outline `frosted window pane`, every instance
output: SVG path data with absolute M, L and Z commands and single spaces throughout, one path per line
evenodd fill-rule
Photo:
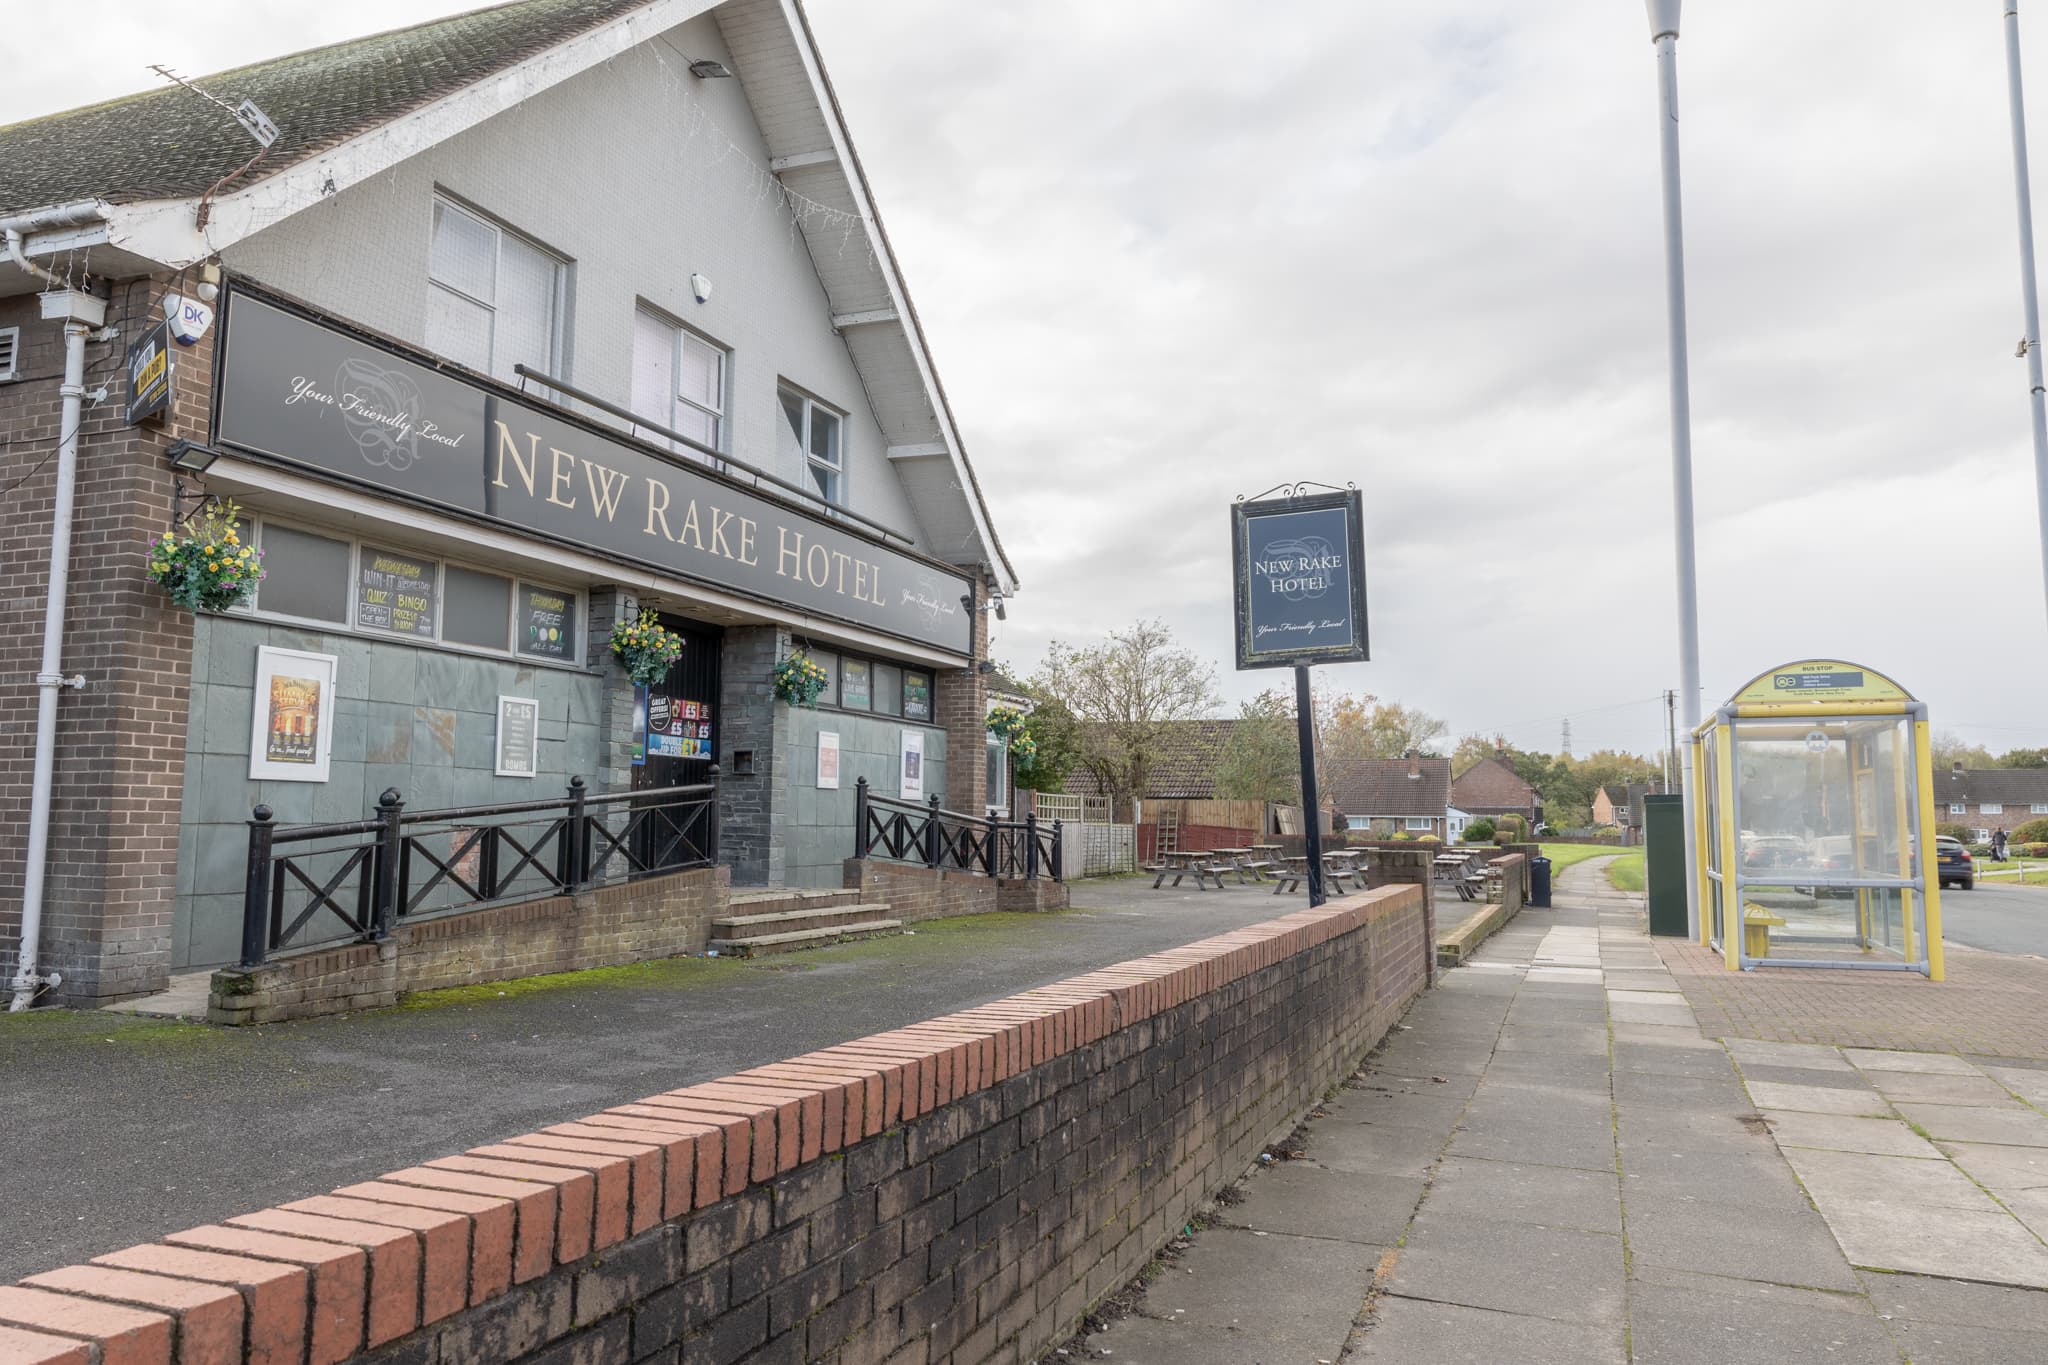
M 673 403 L 671 385 L 675 333 L 673 328 L 643 310 L 635 310 L 630 405 L 635 413 L 664 426 L 671 425 Z
M 339 622 L 348 619 L 350 545 L 287 527 L 266 524 L 263 530 L 263 567 L 265 576 L 258 589 L 258 609 L 301 618 Z
M 449 642 L 499 650 L 509 649 L 511 585 L 510 579 L 449 565 L 444 584 L 442 638 Z
M 503 240 L 500 260 L 498 318 L 493 354 L 493 372 L 508 380 L 515 378 L 512 366 L 518 362 L 548 374 L 555 369 L 556 303 L 560 266 L 553 258 L 525 243 L 506 236 Z
M 714 412 L 722 410 L 723 382 L 723 352 L 700 338 L 685 332 L 683 336 L 678 393 L 697 405 Z
M 471 215 L 442 202 L 434 204 L 430 268 L 432 277 L 486 303 L 492 302 L 498 235 L 496 230 Z
M 427 292 L 426 342 L 429 349 L 456 362 L 480 371 L 488 370 L 491 349 L 492 317 L 490 311 L 443 288 L 430 286 Z
M 836 467 L 840 464 L 840 418 L 813 405 L 811 414 L 810 451 L 812 457 Z

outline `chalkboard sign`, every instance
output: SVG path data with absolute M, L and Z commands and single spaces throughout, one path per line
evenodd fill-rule
M 1369 658 L 1363 546 L 1361 494 L 1351 491 L 1235 504 L 1232 510 L 1233 552 L 1236 582 L 1236 653 L 1238 669 L 1365 661 Z
M 932 718 L 932 675 L 927 672 L 905 669 L 903 676 L 903 715 L 905 719 L 929 722 Z
M 365 545 L 360 556 L 356 616 L 358 626 L 428 640 L 435 639 L 438 565 L 432 560 L 379 550 Z
M 522 583 L 520 587 L 515 644 L 520 653 L 545 659 L 569 661 L 575 657 L 576 597 L 564 591 Z
M 847 659 L 842 661 L 841 686 L 841 705 L 847 709 L 866 710 L 871 707 L 871 677 L 869 664 L 864 661 Z

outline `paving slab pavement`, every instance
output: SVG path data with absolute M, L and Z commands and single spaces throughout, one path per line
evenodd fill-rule
M 1308 1123 L 1304 1158 L 1252 1171 L 1221 1226 L 1198 1234 L 1194 1248 L 1227 1238 L 1235 1275 L 1207 1277 L 1200 1317 L 1170 1262 L 1132 1315 L 1086 1343 L 1121 1360 L 1277 1365 L 1283 1362 L 1653 1362 L 1669 1365 L 1806 1362 L 2015 1362 L 2048 1360 L 2048 1294 L 2031 1289 L 2048 1219 L 2048 1144 L 2027 1095 L 2048 1093 L 2048 1073 L 1875 1046 L 1846 1052 L 1817 1038 L 1706 1038 L 1687 984 L 1644 935 L 1639 899 L 1608 891 L 1597 860 L 1566 870 L 1552 911 L 1526 910 L 1412 1009 L 1401 1032 Z M 1292 1239 L 1329 1249 L 1331 1273 L 1304 1271 Z M 1362 1253 L 1383 1249 L 1361 1286 Z

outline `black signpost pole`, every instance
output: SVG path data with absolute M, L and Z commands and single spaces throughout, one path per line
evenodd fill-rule
M 1297 666 L 1295 671 L 1298 739 L 1300 756 L 1308 900 L 1312 909 L 1325 903 L 1320 805 L 1314 756 L 1314 720 L 1309 672 L 1307 666 Z

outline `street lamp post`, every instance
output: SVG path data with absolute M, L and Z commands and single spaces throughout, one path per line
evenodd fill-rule
M 2037 482 L 2038 513 L 2041 530 L 2044 579 L 2048 577 L 2048 413 L 2044 413 L 2044 379 L 2042 355 L 2018 23 L 2018 0 L 2004 0 L 2004 26 L 2019 232 L 2024 334 L 2021 351 L 2028 363 L 2032 435 Z
M 1646 0 L 1658 67 L 1660 140 L 1665 240 L 1678 622 L 1680 641 L 1680 699 L 1688 741 L 1700 722 L 1700 676 L 1686 316 L 1675 47 L 1678 34 L 1681 0 Z M 1682 790 L 1685 800 L 1684 833 L 1689 933 L 1697 941 L 1700 922 L 1697 840 L 1692 745 L 1681 746 Z

